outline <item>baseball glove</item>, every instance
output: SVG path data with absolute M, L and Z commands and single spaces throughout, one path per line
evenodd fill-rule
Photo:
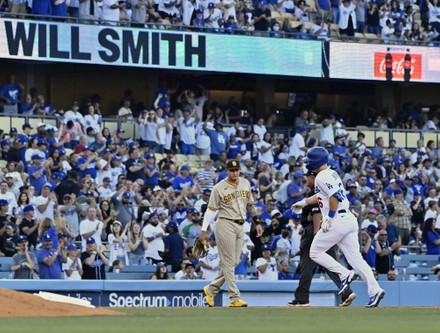
M 206 256 L 207 256 L 209 249 L 208 244 L 199 239 L 197 239 L 193 247 L 192 252 L 193 256 L 199 258 L 203 258 Z

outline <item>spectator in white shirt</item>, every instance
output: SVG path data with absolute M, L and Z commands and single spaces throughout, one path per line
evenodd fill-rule
M 40 219 L 49 218 L 53 220 L 55 216 L 54 213 L 54 209 L 57 209 L 58 205 L 58 201 L 56 196 L 54 192 L 51 192 L 52 185 L 49 183 L 45 183 L 41 190 L 41 195 L 35 199 L 34 204 L 37 208 L 36 213 L 36 219 Z
M 291 144 L 289 148 L 289 156 L 294 156 L 296 159 L 300 156 L 305 156 L 305 154 L 307 150 L 305 143 L 305 138 L 307 134 L 307 128 L 305 127 L 301 127 L 297 129 L 297 132 L 293 138 Z
M 256 267 L 258 275 L 258 281 L 274 281 L 278 280 L 278 270 L 277 263 L 275 258 L 271 256 L 271 252 L 270 245 L 264 244 L 262 247 L 262 257 L 257 259 L 256 263 Z
M 82 249 L 85 250 L 86 248 L 86 242 L 87 238 L 92 237 L 95 239 L 98 248 L 100 248 L 102 244 L 102 239 L 106 239 L 107 235 L 105 231 L 105 226 L 103 222 L 96 219 L 97 212 L 95 207 L 88 207 L 87 212 L 87 218 L 80 223 L 80 233 L 82 237 Z

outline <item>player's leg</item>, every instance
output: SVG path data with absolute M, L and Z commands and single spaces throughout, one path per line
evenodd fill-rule
M 368 288 L 368 294 L 372 296 L 378 293 L 381 289 L 378 283 L 375 279 L 371 268 L 363 258 L 360 252 L 360 247 L 358 239 L 357 224 L 351 230 L 338 244 L 340 248 L 348 262 L 355 270 L 363 280 L 367 282 Z
M 345 277 L 349 275 L 350 271 L 338 262 L 328 254 L 326 253 L 329 249 L 340 241 L 340 239 L 344 237 L 343 230 L 340 225 L 341 221 L 335 218 L 331 227 L 328 232 L 325 233 L 321 230 L 316 234 L 311 246 L 310 253 L 310 258 L 318 264 L 323 267 L 330 271 L 338 274 L 341 280 Z
M 238 230 L 243 227 L 231 221 L 219 220 L 216 224 L 215 230 L 217 246 L 218 246 L 222 276 L 219 275 L 219 279 L 215 279 L 209 286 L 216 294 L 219 290 L 225 281 L 228 287 L 229 297 L 231 302 L 238 300 L 240 298 L 240 294 L 235 282 L 235 276 L 234 274 L 237 260 L 236 257 L 236 252 Z
M 288 303 L 291 305 L 299 306 L 301 305 L 305 306 L 309 304 L 309 293 L 310 287 L 314 272 L 317 266 L 316 262 L 311 259 L 309 254 L 311 245 L 313 240 L 313 226 L 307 226 L 301 239 L 300 248 L 301 253 L 300 264 L 300 271 L 301 275 L 297 289 L 295 291 L 295 297 L 294 301 Z

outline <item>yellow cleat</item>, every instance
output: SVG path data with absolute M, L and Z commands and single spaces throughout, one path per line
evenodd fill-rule
M 208 286 L 205 286 L 203 289 L 204 293 L 206 297 L 206 303 L 207 303 L 209 307 L 213 307 L 214 305 L 214 296 L 210 294 L 208 290 Z
M 249 305 L 246 302 L 241 299 L 239 299 L 235 301 L 230 303 L 229 306 L 230 307 L 246 307 Z

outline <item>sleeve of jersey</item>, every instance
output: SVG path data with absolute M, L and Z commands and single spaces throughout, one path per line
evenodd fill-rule
M 321 192 L 327 197 L 329 198 L 339 191 L 339 184 L 337 183 L 337 179 L 335 179 L 335 173 L 338 179 L 339 175 L 335 172 L 326 172 L 324 176 L 324 177 L 319 178 L 318 183 L 318 187 Z
M 220 196 L 218 192 L 218 188 L 219 187 L 215 186 L 210 196 L 210 198 L 208 204 L 208 209 L 212 210 L 213 211 L 217 211 L 219 206 L 219 202 Z

